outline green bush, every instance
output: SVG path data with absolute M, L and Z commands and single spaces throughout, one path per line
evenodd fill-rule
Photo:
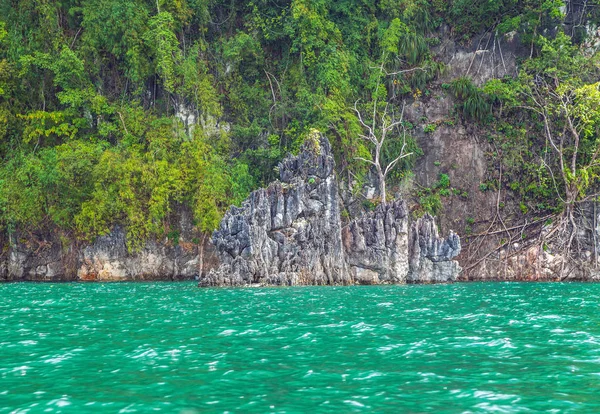
M 443 206 L 439 194 L 430 194 L 428 195 L 422 195 L 419 199 L 419 203 L 423 211 L 423 212 L 435 215 L 439 214 L 442 210 Z
M 435 124 L 429 124 L 424 127 L 424 132 L 427 133 L 433 133 L 437 129 L 437 125 Z
M 439 189 L 448 189 L 450 186 L 450 179 L 448 175 L 443 173 L 439 175 L 439 177 L 438 181 L 434 184 L 434 188 Z
M 476 87 L 468 77 L 461 77 L 451 82 L 449 90 L 461 101 L 460 107 L 463 116 L 468 119 L 478 121 L 484 121 L 489 119 L 492 113 L 492 104 L 489 97 L 479 88 Z

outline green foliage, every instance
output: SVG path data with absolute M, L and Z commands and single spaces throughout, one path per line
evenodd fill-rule
M 439 175 L 439 180 L 435 183 L 433 187 L 437 189 L 446 189 L 450 188 L 450 180 L 448 175 L 443 173 Z
M 448 197 L 455 193 L 456 188 L 452 190 L 449 175 L 440 172 L 438 180 L 430 187 L 423 188 L 417 192 L 419 207 L 418 214 L 428 213 L 434 215 L 440 214 L 442 212 L 443 208 L 441 197 Z
M 529 210 L 527 206 L 524 202 L 521 202 L 519 206 L 521 211 L 524 215 L 527 214 L 528 210 Z
M 181 236 L 179 231 L 177 230 L 172 230 L 167 233 L 167 237 L 172 243 L 172 244 L 176 246 L 179 245 L 180 237 Z
M 464 33 L 465 37 L 478 32 L 483 28 L 491 27 L 497 17 L 516 5 L 517 1 L 513 0 L 476 1 L 470 0 L 453 0 L 449 6 L 448 13 L 454 21 L 460 32 Z
M 454 0 L 445 7 L 438 6 L 437 9 L 451 21 L 456 32 L 461 34 L 462 40 L 468 40 L 473 36 L 487 29 L 494 29 L 501 34 L 522 29 L 526 35 L 526 41 L 543 26 L 551 26 L 564 17 L 561 11 L 564 6 L 564 0 L 496 0 L 492 1 L 478 0 Z
M 468 77 L 461 77 L 451 82 L 449 88 L 452 93 L 461 101 L 461 107 L 463 116 L 469 120 L 482 121 L 488 120 L 492 113 L 492 104 L 488 95 L 485 94 L 481 89 L 476 87 Z
M 419 204 L 423 214 L 428 213 L 433 215 L 437 215 L 442 211 L 443 207 L 441 199 L 439 193 L 434 193 L 430 194 L 422 194 L 419 198 Z
M 430 133 L 435 132 L 435 131 L 437 128 L 437 124 L 429 124 L 424 127 L 424 132 L 426 133 Z
M 518 79 L 488 82 L 483 89 L 496 96 L 501 112 L 506 118 L 495 123 L 494 141 L 503 155 L 504 177 L 513 191 L 521 197 L 520 208 L 524 215 L 529 211 L 550 212 L 561 211 L 586 198 L 590 191 L 596 191 L 600 174 L 600 166 L 596 160 L 599 149 L 598 145 L 600 134 L 600 85 L 597 81 L 600 74 L 596 56 L 584 56 L 579 49 L 573 45 L 570 37 L 560 32 L 552 39 L 540 37 L 536 40 L 541 49 L 538 56 L 524 63 Z M 522 120 L 515 124 L 514 119 Z
M 152 51 L 156 68 L 156 73 L 162 78 L 165 89 L 169 92 L 173 92 L 175 88 L 175 68 L 181 63 L 181 52 L 179 48 L 179 42 L 174 32 L 174 26 L 175 22 L 172 15 L 168 12 L 160 12 L 149 20 L 149 28 L 144 35 L 144 39 L 148 44 L 149 49 Z
M 363 208 L 367 211 L 373 211 L 375 210 L 379 203 L 366 199 L 364 200 L 363 201 Z
M 559 26 L 561 1 L 384 0 L 377 2 L 362 1 L 288 0 L 233 2 L 194 0 L 163 1 L 133 0 L 24 0 L 19 2 L 0 0 L 0 227 L 7 229 L 53 226 L 89 239 L 107 232 L 115 225 L 125 226 L 131 249 L 139 248 L 145 238 L 170 234 L 170 217 L 181 204 L 193 210 L 198 229 L 207 232 L 215 228 L 228 205 L 239 204 L 252 189 L 278 177 L 274 168 L 286 153 L 295 151 L 314 127 L 330 138 L 340 176 L 361 183 L 367 174 L 369 165 L 356 159 L 370 157 L 368 143 L 359 137 L 364 131 L 353 109 L 356 101 L 360 113 L 382 113 L 389 102 L 388 120 L 398 119 L 402 101 L 433 99 L 438 76 L 444 72 L 444 64 L 435 57 L 431 49 L 441 43 L 436 28 L 449 26 L 453 36 L 466 42 L 485 30 L 500 34 L 517 31 L 534 57 L 521 62 L 522 74 L 518 79 L 491 81 L 479 88 L 463 78 L 441 85 L 459 100 L 459 111 L 467 121 L 486 122 L 509 115 L 522 122 L 495 122 L 490 138 L 503 158 L 505 179 L 524 183 L 516 189 L 530 209 L 538 205 L 556 208 L 553 184 L 547 168 L 539 163 L 541 155 L 555 169 L 560 160 L 542 140 L 541 119 L 534 115 L 524 120 L 523 110 L 538 80 L 548 86 L 541 95 L 569 98 L 566 111 L 549 98 L 548 112 L 560 132 L 565 126 L 564 112 L 570 114 L 580 128 L 581 142 L 575 170 L 566 173 L 566 183 L 559 184 L 561 195 L 572 184 L 582 199 L 595 184 L 599 168 L 592 162 L 598 135 L 597 59 L 583 55 L 571 38 L 559 32 L 555 39 L 539 37 Z M 402 180 L 422 152 L 409 132 L 415 127 L 405 122 L 407 156 L 389 176 L 391 182 Z M 458 193 L 441 177 L 434 189 L 420 195 L 424 211 L 440 212 L 440 196 Z M 400 125 L 387 139 L 381 153 L 384 166 L 392 161 L 404 144 Z M 598 21 L 597 7 L 591 7 L 584 19 Z M 573 153 L 571 144 L 566 146 L 565 161 Z M 425 132 L 434 132 L 436 124 L 429 124 Z
M 42 226 L 51 222 L 62 227 L 70 227 L 74 225 L 73 218 L 79 211 L 81 204 L 93 185 L 88 172 L 95 166 L 104 148 L 104 144 L 95 144 L 79 141 L 72 141 L 53 148 L 46 148 L 35 154 L 17 153 L 0 172 L 0 204 L 4 209 L 3 218 L 6 223 L 19 223 L 34 227 Z

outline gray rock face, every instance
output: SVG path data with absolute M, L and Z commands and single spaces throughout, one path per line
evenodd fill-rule
M 27 243 L 19 242 L 25 239 L 25 235 L 15 232 L 10 239 L 6 240 L 2 250 L 5 250 L 3 263 L 0 267 L 0 280 L 68 280 L 75 279 L 71 276 L 66 276 L 69 268 L 72 263 L 73 254 L 72 249 L 62 249 L 60 238 L 53 234 L 51 238 L 46 239 L 34 234 L 31 236 Z
M 452 260 L 461 252 L 461 245 L 459 236 L 452 231 L 447 239 L 439 237 L 438 229 L 433 217 L 427 214 L 412 223 L 410 235 L 410 266 L 411 270 L 408 281 L 412 283 L 428 283 L 447 282 L 454 281 L 461 270 L 457 262 Z
M 116 227 L 109 235 L 98 237 L 94 243 L 81 249 L 78 256 L 77 280 L 100 280 L 104 281 L 137 280 L 155 280 L 192 279 L 198 272 L 198 260 L 195 248 L 187 249 L 181 245 L 175 246 L 162 244 L 155 241 L 148 241 L 142 250 L 131 255 L 127 250 L 125 232 L 120 227 Z
M 442 42 L 433 49 L 435 55 L 446 64 L 447 69 L 440 77 L 440 81 L 447 82 L 463 76 L 469 77 L 473 82 L 479 86 L 491 79 L 500 79 L 507 76 L 513 77 L 518 75 L 518 59 L 523 56 L 529 56 L 530 51 L 516 32 L 511 32 L 503 35 L 492 31 L 487 31 L 473 38 L 468 45 L 460 45 L 449 32 L 449 27 L 442 27 L 438 33 Z
M 403 200 L 397 200 L 385 206 L 380 205 L 375 211 L 351 222 L 348 226 L 344 228 L 343 235 L 346 257 L 351 275 L 357 283 L 366 284 L 389 283 L 406 283 L 409 272 L 408 227 L 408 212 L 406 204 Z
M 280 180 L 252 193 L 240 208 L 232 207 L 226 214 L 212 238 L 222 265 L 200 279 L 200 286 L 288 285 L 365 284 L 454 281 L 460 271 L 457 263 L 451 260 L 460 252 L 460 241 L 454 233 L 446 240 L 439 238 L 433 218 L 425 217 L 410 227 L 407 205 L 402 199 L 382 206 L 343 227 L 341 217 L 337 182 L 334 171 L 334 163 L 329 142 L 316 132 L 306 141 L 299 156 L 286 158 L 279 166 Z M 408 240 L 419 240 L 411 244 Z
M 117 225 L 108 235 L 98 237 L 93 243 L 79 244 L 69 240 L 65 237 L 61 238 L 57 232 L 47 231 L 34 234 L 13 234 L 11 238 L 0 239 L 0 280 L 63 281 L 77 280 L 86 281 L 166 280 L 194 279 L 199 274 L 199 264 L 198 245 L 194 242 L 199 236 L 193 227 L 191 211 L 182 208 L 177 213 L 177 223 L 172 223 L 179 234 L 179 243 L 175 245 L 169 240 L 148 240 L 142 250 L 137 252 L 128 252 L 125 231 Z M 204 250 L 204 272 L 215 265 L 212 245 L 207 243 Z
M 334 173 L 334 163 L 329 142 L 316 134 L 309 139 L 299 156 L 286 158 L 279 166 L 280 181 L 273 183 L 267 188 L 254 191 L 240 208 L 233 207 L 227 212 L 218 229 L 214 232 L 212 240 L 216 247 L 221 261 L 220 269 L 211 272 L 199 282 L 203 286 L 237 286 L 255 284 L 284 285 L 311 284 L 347 284 L 352 282 L 346 269 L 341 234 L 341 219 L 338 196 L 338 188 Z

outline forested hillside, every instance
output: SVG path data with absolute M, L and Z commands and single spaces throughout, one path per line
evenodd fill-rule
M 269 0 L 239 1 L 227 0 L 0 0 L 0 230 L 11 233 L 17 229 L 57 228 L 70 237 L 89 241 L 119 223 L 126 228 L 130 249 L 138 248 L 148 237 L 170 234 L 170 217 L 180 203 L 192 208 L 198 229 L 206 232 L 214 229 L 227 206 L 240 202 L 252 189 L 277 177 L 275 167 L 286 153 L 296 151 L 313 128 L 325 133 L 332 143 L 340 178 L 360 184 L 369 170 L 372 147 L 363 137 L 366 124 L 377 130 L 400 119 L 404 104 L 429 96 L 431 86 L 446 69 L 433 51 L 445 35 L 466 46 L 484 32 L 515 36 L 530 53 L 519 62 L 519 76 L 495 80 L 479 86 L 464 77 L 440 86 L 456 99 L 455 117 L 480 126 L 504 153 L 504 181 L 521 199 L 522 210 L 540 215 L 563 212 L 568 220 L 574 205 L 593 196 L 600 167 L 600 119 L 599 62 L 589 36 L 600 15 L 597 1 L 523 0 Z M 411 124 L 397 121 L 382 150 L 382 165 L 387 165 L 401 150 L 408 154 L 389 177 L 391 183 L 403 181 L 422 152 L 411 137 Z M 432 194 L 423 194 L 421 212 L 434 210 L 449 186 L 441 179 L 432 203 Z

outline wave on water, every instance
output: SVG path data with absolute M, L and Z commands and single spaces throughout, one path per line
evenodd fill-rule
M 336 411 L 341 412 L 441 412 L 450 409 L 469 412 L 562 411 L 600 412 L 600 402 L 596 387 L 600 374 L 600 284 L 511 284 L 499 283 L 432 286 L 317 287 L 266 289 L 197 289 L 193 283 L 124 283 L 116 284 L 0 284 L 0 413 L 35 411 L 76 411 L 143 412 L 157 410 L 185 413 L 209 411 L 274 412 Z

